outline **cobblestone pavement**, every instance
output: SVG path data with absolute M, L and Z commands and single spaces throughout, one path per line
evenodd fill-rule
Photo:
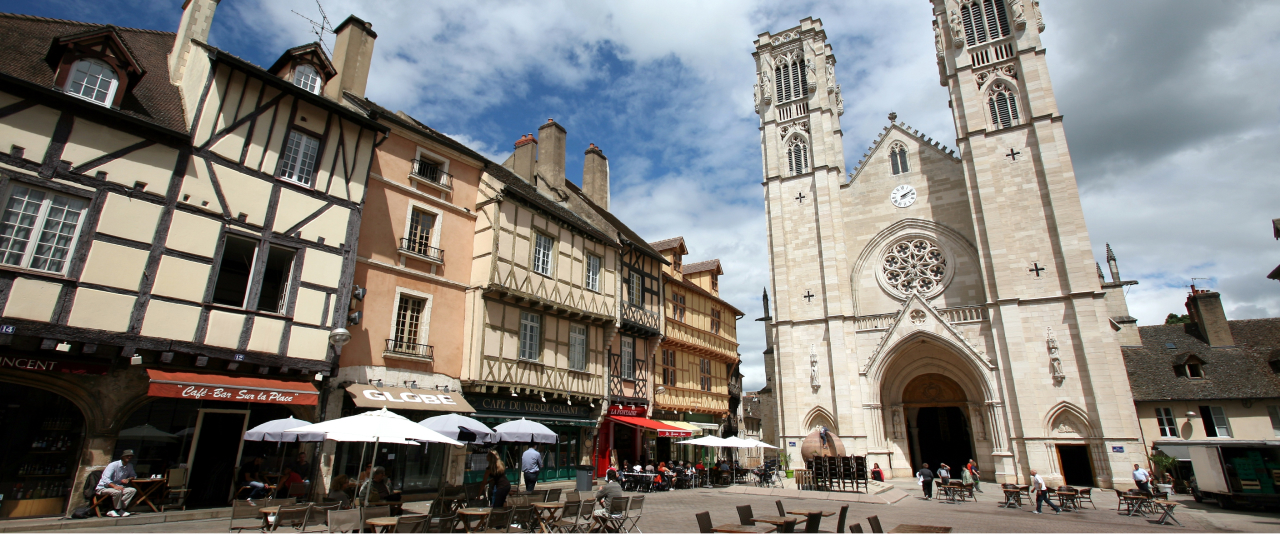
M 1261 512 L 1223 512 L 1211 504 L 1197 505 L 1187 497 L 1175 515 L 1184 527 L 1155 524 L 1156 517 L 1127 517 L 1116 513 L 1116 495 L 1099 491 L 1095 497 L 1097 508 L 1054 515 L 1046 506 L 1044 515 L 1032 514 L 1033 506 L 1024 506 L 1022 510 L 1000 508 L 992 492 L 979 494 L 979 501 L 957 504 L 922 500 L 917 492 L 893 505 L 850 503 L 849 522 L 857 521 L 869 532 L 866 516 L 877 515 L 886 531 L 902 523 L 951 526 L 958 532 L 1218 532 L 1230 531 L 1280 532 L 1280 515 Z M 640 526 L 645 533 L 666 532 L 694 532 L 698 530 L 695 516 L 696 512 L 709 511 L 715 525 L 737 522 L 735 506 L 749 503 L 757 515 L 775 514 L 775 497 L 733 494 L 711 489 L 696 489 L 646 494 L 646 504 Z M 143 532 L 225 532 L 228 524 L 226 519 L 91 529 L 64 529 L 63 532 L 94 531 Z M 832 500 L 782 498 L 787 509 L 812 508 L 835 511 L 845 503 Z M 823 530 L 834 530 L 836 517 L 823 519 Z

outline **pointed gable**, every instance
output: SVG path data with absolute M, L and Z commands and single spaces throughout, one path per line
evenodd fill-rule
M 890 113 L 889 125 L 884 127 L 881 132 L 858 161 L 850 173 L 851 179 L 843 185 L 847 186 L 857 180 L 863 169 L 876 164 L 892 165 L 889 159 L 890 150 L 897 142 L 906 145 L 910 153 L 917 154 L 924 149 L 935 152 L 941 156 L 959 163 L 960 159 L 953 150 L 944 146 L 939 142 L 911 127 L 904 122 L 896 121 L 897 117 L 896 113 Z
M 921 338 L 929 338 L 943 343 L 979 368 L 990 371 L 997 369 L 985 356 L 971 345 L 967 339 L 934 308 L 916 293 L 912 293 L 903 304 L 901 310 L 890 324 L 874 351 L 860 371 L 861 376 L 874 376 L 884 369 L 889 353 L 912 339 Z

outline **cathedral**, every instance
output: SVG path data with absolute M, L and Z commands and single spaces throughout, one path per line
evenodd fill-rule
M 946 87 L 956 132 L 953 151 L 888 114 L 888 123 L 854 164 L 843 155 L 842 96 L 835 75 L 836 58 L 818 19 L 803 19 L 798 27 L 760 35 L 755 44 L 757 110 L 759 114 L 773 309 L 766 308 L 766 371 L 778 410 L 777 436 L 797 467 L 804 437 L 822 426 L 838 437 L 849 454 L 863 455 L 898 477 L 911 476 L 923 463 L 951 465 L 954 474 L 972 458 L 986 481 L 1025 483 L 1035 469 L 1053 486 L 1066 480 L 1101 487 L 1132 488 L 1131 465 L 1146 461 L 1120 346 L 1136 333 L 1118 280 L 1105 284 L 1092 253 L 1073 168 L 1040 37 L 1046 27 L 1035 0 L 931 0 L 940 84 Z

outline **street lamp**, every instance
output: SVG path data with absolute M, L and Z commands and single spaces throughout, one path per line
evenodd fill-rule
M 351 334 L 347 329 L 339 327 L 331 331 L 329 335 L 329 341 L 338 351 L 351 340 Z

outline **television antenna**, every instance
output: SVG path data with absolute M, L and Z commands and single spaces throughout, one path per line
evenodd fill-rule
M 319 0 L 315 0 L 320 16 L 320 21 L 318 22 L 294 10 L 291 11 L 311 24 L 312 28 L 312 33 L 317 36 L 317 40 L 325 51 L 331 56 L 334 55 L 325 42 L 325 34 L 335 34 L 333 27 L 324 10 Z

